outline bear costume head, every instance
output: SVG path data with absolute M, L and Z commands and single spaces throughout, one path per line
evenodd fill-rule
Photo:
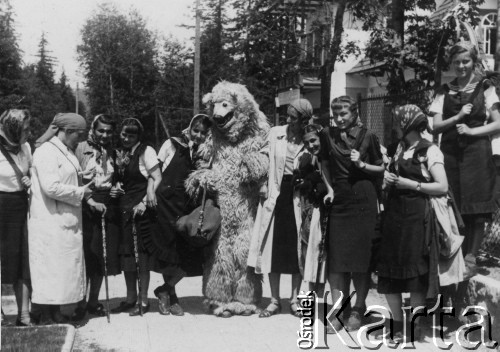
M 212 122 L 212 138 L 215 140 L 226 141 L 232 144 L 236 143 L 246 138 L 260 133 L 260 131 L 269 129 L 266 116 L 259 110 L 259 106 L 246 87 L 240 84 L 221 81 L 213 88 L 211 93 L 206 94 L 203 98 L 203 103 L 209 108 L 209 115 Z

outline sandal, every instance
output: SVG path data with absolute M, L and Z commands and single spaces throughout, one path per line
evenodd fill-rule
M 281 312 L 281 304 L 278 302 L 280 301 L 271 301 L 271 302 L 264 310 L 260 312 L 259 317 L 260 318 L 265 318 L 270 317 L 277 314 Z
M 303 316 L 302 312 L 298 310 L 298 305 L 297 301 L 291 301 L 290 304 L 290 314 L 296 317 L 300 318 Z

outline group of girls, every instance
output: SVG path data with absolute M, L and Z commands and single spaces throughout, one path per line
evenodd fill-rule
M 79 145 L 78 155 L 90 154 L 90 161 L 85 163 L 82 157 L 83 174 L 94 181 L 94 191 L 87 201 L 88 231 L 84 237 L 86 255 L 93 264 L 87 267 L 87 274 L 90 279 L 89 302 L 81 301 L 73 316 L 74 321 L 82 319 L 86 312 L 101 316 L 106 314 L 103 306 L 96 301 L 104 272 L 102 239 L 103 223 L 107 236 L 107 274 L 115 275 L 123 271 L 126 285 L 126 299 L 117 306 L 111 309 L 111 313 L 128 312 L 131 317 L 149 312 L 148 290 L 151 270 L 163 274 L 164 284 L 153 291 L 159 300 L 159 314 L 182 316 L 184 312 L 176 295 L 175 286 L 184 276 L 201 275 L 202 255 L 200 250 L 191 246 L 176 234 L 175 220 L 196 205 L 185 195 L 183 181 L 195 167 L 198 146 L 205 140 L 210 123 L 207 116 L 201 114 L 195 116 L 181 136 L 168 139 L 157 154 L 154 149 L 143 142 L 144 128 L 139 120 L 132 118 L 124 119 L 119 130 L 120 148 L 113 151 L 108 142 L 115 125 L 108 115 L 99 115 L 94 119 L 88 141 Z
M 210 122 L 205 114 L 196 115 L 181 136 L 167 140 L 158 154 L 143 142 L 144 128 L 139 120 L 132 118 L 123 119 L 118 132 L 113 117 L 103 114 L 95 116 L 85 141 L 86 121 L 80 115 L 68 113 L 56 115 L 46 133 L 36 141 L 37 149 L 33 156 L 27 142 L 30 119 L 29 111 L 12 109 L 3 113 L 0 118 L 0 207 L 2 283 L 13 285 L 18 305 L 17 326 L 30 326 L 34 324 L 67 323 L 70 318 L 61 314 L 60 305 L 79 302 L 71 318 L 75 322 L 83 319 L 87 313 L 98 316 L 106 315 L 106 309 L 97 301 L 104 275 L 116 275 L 123 272 L 127 289 L 125 301 L 111 309 L 111 313 L 127 312 L 132 316 L 147 313 L 150 307 L 147 296 L 150 270 L 164 274 L 164 284 L 155 290 L 161 314 L 184 315 L 176 295 L 175 286 L 184 276 L 201 275 L 202 265 L 202 253 L 179 237 L 174 227 L 176 219 L 196 206 L 185 194 L 183 181 L 197 164 L 204 163 L 197 156 L 197 148 L 206 138 Z M 119 135 L 119 148 L 115 149 L 113 138 L 117 131 Z M 2 324 L 11 324 L 5 318 L 2 310 Z M 31 315 L 29 309 L 30 295 L 32 304 Z M 136 281 L 140 281 L 139 296 Z M 107 238 L 103 247 L 103 233 Z M 27 204 L 31 196 L 31 209 Z
M 423 137 L 430 129 L 428 117 L 415 104 L 396 107 L 393 112 L 394 125 L 400 137 L 385 162 L 377 137 L 360 122 L 355 100 L 347 96 L 335 98 L 331 105 L 335 126 L 321 129 L 308 124 L 312 116 L 312 108 L 307 100 L 301 99 L 289 105 L 287 125 L 272 128 L 265 151 L 270 157 L 269 178 L 261 193 L 264 199 L 261 207 L 272 214 L 269 221 L 262 226 L 258 215 L 252 241 L 258 241 L 259 252 L 249 264 L 256 272 L 269 274 L 272 302 L 261 312 L 260 317 L 269 317 L 281 311 L 279 280 L 281 274 L 292 274 L 292 291 L 290 297 L 290 312 L 298 317 L 297 298 L 302 278 L 311 283 L 323 280 L 315 274 L 326 275 L 318 260 L 311 262 L 307 255 L 314 252 L 313 258 L 320 258 L 321 236 L 326 230 L 327 266 L 326 270 L 334 302 L 342 295 L 348 297 L 352 280 L 356 294 L 355 304 L 340 317 L 335 316 L 326 329 L 332 334 L 344 328 L 350 331 L 358 330 L 363 323 L 371 271 L 378 273 L 378 291 L 385 295 L 394 320 L 392 338 L 398 341 L 404 338 L 404 322 L 402 293 L 410 293 L 411 307 L 425 306 L 426 298 L 436 298 L 439 292 L 446 293 L 459 312 L 464 306 L 465 293 L 459 287 L 466 285 L 466 276 L 474 272 L 475 260 L 483 238 L 486 223 L 497 206 L 498 193 L 495 181 L 496 177 L 489 136 L 500 131 L 499 99 L 493 86 L 474 71 L 479 56 L 473 46 L 459 42 L 450 50 L 450 66 L 457 77 L 439 90 L 430 108 L 433 118 L 433 135 L 442 134 L 439 147 Z M 435 219 L 430 203 L 432 197 L 444 197 L 449 193 L 453 194 L 459 212 L 465 223 L 463 247 L 454 258 L 448 258 L 447 271 L 454 265 L 453 278 L 440 282 L 445 273 L 438 268 L 441 262 Z M 319 215 L 313 222 L 309 206 L 302 209 L 304 196 L 302 185 L 307 178 L 303 174 L 297 182 L 294 176 L 305 159 L 322 175 L 314 187 L 306 187 L 316 198 L 314 204 Z M 318 203 L 317 196 L 321 179 L 326 187 L 326 193 Z M 421 333 L 418 318 L 411 338 L 418 339 Z M 322 226 L 321 217 L 328 217 L 328 227 Z M 463 264 L 462 252 L 465 257 L 466 269 Z

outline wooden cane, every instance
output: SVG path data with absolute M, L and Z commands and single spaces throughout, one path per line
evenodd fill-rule
M 142 304 L 140 301 L 142 296 L 141 295 L 141 289 L 140 268 L 139 263 L 138 242 L 137 231 L 135 219 L 135 213 L 132 217 L 132 230 L 134 246 L 134 252 L 135 260 L 137 275 L 138 287 L 139 303 L 139 307 L 140 315 L 143 316 L 143 313 Z
M 104 267 L 105 291 L 106 293 L 106 308 L 107 320 L 109 324 L 110 322 L 110 316 L 109 295 L 108 277 L 107 264 L 107 247 L 106 232 L 106 228 L 105 211 L 104 213 L 103 211 L 101 220 L 102 232 L 103 251 Z

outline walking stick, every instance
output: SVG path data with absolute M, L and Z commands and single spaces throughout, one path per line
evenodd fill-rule
M 103 211 L 101 220 L 102 230 L 103 253 L 104 265 L 104 277 L 105 281 L 106 301 L 106 308 L 107 320 L 109 324 L 110 322 L 110 316 L 109 295 L 108 277 L 107 264 L 107 247 L 106 234 L 106 230 L 105 211 L 104 213 Z
M 325 259 L 325 244 L 328 221 L 329 218 L 328 213 L 329 207 L 325 207 L 321 223 L 321 240 L 319 245 L 318 266 L 316 275 L 315 288 L 315 292 L 317 293 L 319 288 L 320 280 L 319 280 L 321 272 L 322 264 Z
M 141 296 L 141 287 L 140 270 L 139 263 L 138 242 L 137 231 L 135 219 L 135 213 L 132 217 L 132 230 L 134 246 L 134 252 L 135 260 L 137 275 L 138 286 L 139 304 L 140 315 L 143 316 L 143 314 L 142 303 L 140 302 Z

